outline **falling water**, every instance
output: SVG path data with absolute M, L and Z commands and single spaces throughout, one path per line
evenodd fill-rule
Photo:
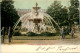
M 58 25 L 52 17 L 46 13 L 45 13 L 39 9 L 37 12 L 33 9 L 32 10 L 30 13 L 27 13 L 21 17 L 20 18 L 15 24 L 13 28 L 16 29 L 16 28 L 20 21 L 21 23 L 22 21 L 21 28 L 22 30 L 23 28 L 27 29 L 28 32 L 32 32 L 36 33 L 47 32 L 45 31 L 54 33 L 55 31 L 55 30 L 54 26 L 52 22 L 53 22 L 59 27 Z M 35 22 L 35 20 L 36 20 L 36 21 Z

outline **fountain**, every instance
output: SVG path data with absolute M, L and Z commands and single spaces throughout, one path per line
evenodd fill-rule
M 40 10 L 40 6 L 39 8 L 37 3 L 36 2 L 36 7 L 33 7 L 32 11 L 29 13 L 27 13 L 21 17 L 20 18 L 15 24 L 13 28 L 14 28 L 15 31 L 16 28 L 20 21 L 21 23 L 22 21 L 21 28 L 22 30 L 24 28 L 28 30 L 25 32 L 32 32 L 36 33 L 47 32 L 45 31 L 53 33 L 55 32 L 55 29 L 52 22 L 53 22 L 59 27 L 58 25 L 52 17 L 46 13 L 45 13 Z

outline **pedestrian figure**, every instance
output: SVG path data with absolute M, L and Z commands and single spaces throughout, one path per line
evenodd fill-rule
M 75 29 L 73 28 L 72 27 L 71 32 L 72 38 L 74 38 Z
M 65 29 L 66 28 L 62 27 L 62 39 L 65 39 Z
M 1 31 L 2 39 L 2 43 L 4 43 L 5 32 L 5 28 L 3 26 Z
M 60 36 L 62 36 L 62 28 L 60 28 Z
M 13 34 L 13 30 L 10 26 L 8 32 L 8 38 L 9 44 L 11 42 L 12 34 Z

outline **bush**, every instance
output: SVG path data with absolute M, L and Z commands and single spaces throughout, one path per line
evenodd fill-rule
M 38 35 L 42 36 L 56 36 L 56 33 L 44 32 L 43 31 L 42 33 Z
M 19 32 L 14 32 L 13 36 L 20 36 L 23 35 Z
M 15 32 L 13 36 L 56 36 L 58 34 L 56 33 L 45 32 L 40 33 L 42 34 L 37 34 L 33 32 L 29 32 L 26 34 L 22 34 L 19 32 Z
M 54 33 L 46 32 L 42 32 L 41 34 L 37 34 L 32 32 L 29 32 L 25 35 L 28 36 L 56 36 L 57 34 L 58 33 Z
M 27 34 L 22 34 L 22 36 L 27 36 Z
M 31 32 L 29 32 L 25 35 L 30 36 L 37 36 L 38 34 Z

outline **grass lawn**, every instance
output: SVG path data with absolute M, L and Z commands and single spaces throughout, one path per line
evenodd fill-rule
M 15 40 L 53 40 L 62 39 L 62 36 L 13 36 L 12 39 Z M 66 34 L 65 39 L 72 39 L 71 35 L 67 35 Z M 7 37 L 9 36 L 5 35 L 5 39 L 9 38 Z M 76 38 L 79 36 L 75 35 L 75 39 Z M 1 36 L 1 38 L 2 38 L 2 37 Z
M 11 43 L 30 43 L 30 40 L 33 43 L 33 40 L 35 41 L 35 40 L 38 41 L 38 40 L 54 40 L 55 41 L 55 40 L 59 40 L 62 39 L 62 36 L 14 36 L 12 37 L 12 42 Z M 6 44 L 8 43 L 8 36 L 6 34 L 4 42 Z M 67 36 L 65 36 L 65 39 L 72 39 L 71 35 L 67 35 Z M 77 38 L 78 36 L 75 35 L 75 38 Z M 1 37 L 1 38 L 3 38 Z M 2 40 L 1 40 L 2 41 Z M 32 41 L 31 40 L 32 40 Z M 1 42 L 2 43 L 2 42 Z
M 13 36 L 12 39 L 19 40 L 54 40 L 61 39 L 63 37 L 61 36 Z M 72 39 L 71 35 L 67 35 L 66 37 L 65 35 L 65 39 Z M 79 37 L 75 35 L 75 38 Z

